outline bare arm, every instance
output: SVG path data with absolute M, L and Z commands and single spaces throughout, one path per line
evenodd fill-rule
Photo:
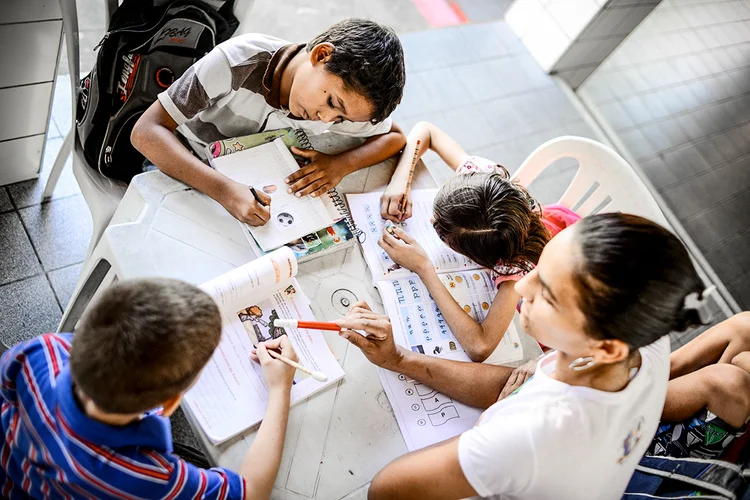
M 483 322 L 479 323 L 468 315 L 454 299 L 441 281 L 428 257 L 419 244 L 399 227 L 392 227 L 395 237 L 385 231 L 378 243 L 395 262 L 417 274 L 428 289 L 449 327 L 473 361 L 483 361 L 490 356 L 502 339 L 513 317 L 514 311 L 520 297 L 514 290 L 515 282 L 506 282 L 502 283 L 493 301 L 487 316 Z
M 468 155 L 460 145 L 448 135 L 436 126 L 428 122 L 418 122 L 408 135 L 405 146 L 389 185 L 381 199 L 381 216 L 394 222 L 399 222 L 399 214 L 398 205 L 406 191 L 406 187 L 408 176 L 414 156 L 414 152 L 418 148 L 417 154 L 419 159 L 429 149 L 434 150 L 454 171 Z M 407 199 L 407 209 L 404 219 L 411 217 L 411 210 L 410 203 Z
M 492 354 L 503 338 L 512 320 L 516 305 L 521 297 L 514 291 L 514 282 L 503 282 L 499 288 L 498 292 L 491 305 L 487 316 L 483 322 L 479 323 L 466 313 L 450 294 L 432 267 L 416 272 L 428 289 L 449 327 L 472 361 L 481 362 L 485 360 Z
M 309 163 L 289 176 L 286 180 L 290 190 L 300 196 L 309 195 L 317 197 L 336 187 L 343 177 L 358 170 L 374 165 L 391 157 L 404 147 L 406 139 L 400 128 L 394 123 L 388 133 L 371 137 L 358 147 L 335 155 L 329 155 L 318 151 L 294 149 L 295 153 L 308 159 Z
M 272 358 L 265 349 L 277 349 L 285 356 L 295 361 L 298 359 L 290 342 L 286 336 L 275 339 L 258 345 L 256 353 L 251 357 L 260 363 L 263 369 L 263 376 L 269 391 L 269 398 L 266 413 L 250 448 L 242 461 L 239 472 L 245 478 L 247 486 L 245 493 L 245 500 L 265 500 L 270 498 L 280 465 L 288 419 L 290 404 L 290 392 L 295 370 L 279 360 Z
M 416 353 L 395 345 L 393 339 L 390 320 L 385 316 L 374 314 L 364 302 L 354 305 L 348 316 L 337 321 L 340 326 L 357 330 L 365 330 L 369 335 L 365 337 L 353 331 L 342 331 L 340 335 L 362 350 L 366 357 L 376 365 L 395 372 L 401 373 L 467 405 L 480 408 L 487 408 L 496 402 L 500 393 L 512 372 L 512 368 L 476 363 L 472 363 L 448 360 Z
M 476 492 L 468 482 L 461 469 L 458 454 L 458 436 L 431 447 L 406 454 L 390 463 L 373 478 L 368 494 L 368 500 L 388 499 L 392 500 L 425 498 L 436 499 L 458 499 L 476 496 Z
M 248 187 L 232 180 L 210 167 L 204 164 L 189 151 L 174 134 L 177 125 L 158 100 L 148 108 L 135 125 L 131 134 L 131 141 L 134 147 L 166 174 L 195 188 L 222 204 L 235 218 L 252 225 L 264 225 L 270 217 L 269 209 L 256 201 Z M 258 193 L 266 204 L 270 203 L 270 198 L 260 191 Z

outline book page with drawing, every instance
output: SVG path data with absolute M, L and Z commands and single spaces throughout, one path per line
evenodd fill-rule
M 413 216 L 402 223 L 403 229 L 417 240 L 429 256 L 438 273 L 474 269 L 481 269 L 479 265 L 464 256 L 453 251 L 440 240 L 431 223 L 433 201 L 438 189 L 426 189 L 424 190 L 411 190 Z M 355 222 L 364 232 L 366 236 L 363 245 L 365 258 L 372 274 L 373 282 L 386 278 L 398 278 L 414 275 L 409 271 L 397 266 L 377 243 L 382 234 L 385 222 L 380 215 L 380 198 L 382 193 L 374 192 L 361 194 L 346 194 L 350 212 Z
M 280 137 L 270 143 L 212 159 L 212 165 L 220 172 L 232 179 L 249 187 L 253 186 L 258 192 L 263 192 L 271 198 L 270 210 L 271 216 L 269 222 L 262 226 L 254 227 L 245 225 L 262 249 L 266 251 L 274 249 L 331 225 L 342 217 L 328 196 L 317 198 L 306 196 L 298 198 L 293 193 L 287 193 L 287 185 L 283 179 L 300 168 Z
M 300 371 L 296 371 L 291 394 L 292 405 L 341 380 L 344 374 L 320 331 L 274 327 L 274 319 L 283 318 L 314 320 L 310 305 L 294 276 L 297 271 L 297 264 L 292 251 L 285 247 L 266 256 L 239 267 L 202 285 L 203 289 L 213 297 L 221 310 L 223 327 L 221 341 L 197 382 L 185 396 L 184 400 L 210 440 L 215 444 L 222 442 L 260 422 L 265 414 L 268 392 L 262 377 L 261 367 L 250 359 L 250 354 L 257 343 L 284 335 L 288 336 L 298 355 L 301 364 L 313 370 L 325 373 L 328 377 L 327 382 L 319 382 Z

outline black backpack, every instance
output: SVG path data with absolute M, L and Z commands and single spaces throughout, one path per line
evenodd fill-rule
M 232 35 L 239 23 L 232 13 L 234 0 L 224 1 L 218 10 L 199 0 L 125 0 L 113 14 L 108 30 L 97 47 L 99 51 L 94 69 L 81 80 L 77 92 L 76 126 L 86 162 L 106 176 L 127 182 L 143 170 L 144 157 L 131 145 L 130 135 L 136 121 L 157 98 L 158 94 L 165 90 L 195 62 Z

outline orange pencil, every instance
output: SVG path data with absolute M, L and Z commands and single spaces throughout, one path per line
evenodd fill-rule
M 285 328 L 294 328 L 309 329 L 333 331 L 341 331 L 342 329 L 338 324 L 331 322 L 308 321 L 293 319 L 283 319 L 279 318 L 279 319 L 274 320 L 274 327 Z

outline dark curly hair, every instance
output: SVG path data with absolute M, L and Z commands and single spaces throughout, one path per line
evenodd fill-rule
M 541 220 L 541 206 L 522 186 L 510 180 L 508 171 L 498 165 L 497 173 L 470 173 L 453 177 L 442 186 L 435 198 L 433 207 L 434 215 L 433 226 L 443 242 L 456 252 L 466 256 L 486 268 L 493 269 L 501 259 L 503 265 L 511 265 L 530 271 L 538 261 L 544 247 L 551 237 Z
M 365 96 L 374 105 L 374 112 L 370 122 L 379 123 L 386 119 L 401 101 L 405 82 L 405 73 L 404 54 L 399 38 L 393 30 L 375 22 L 363 19 L 351 18 L 332 25 L 323 33 L 308 42 L 306 48 L 308 52 L 321 43 L 330 43 L 335 47 L 330 59 L 324 66 L 329 72 L 340 77 L 349 88 Z

